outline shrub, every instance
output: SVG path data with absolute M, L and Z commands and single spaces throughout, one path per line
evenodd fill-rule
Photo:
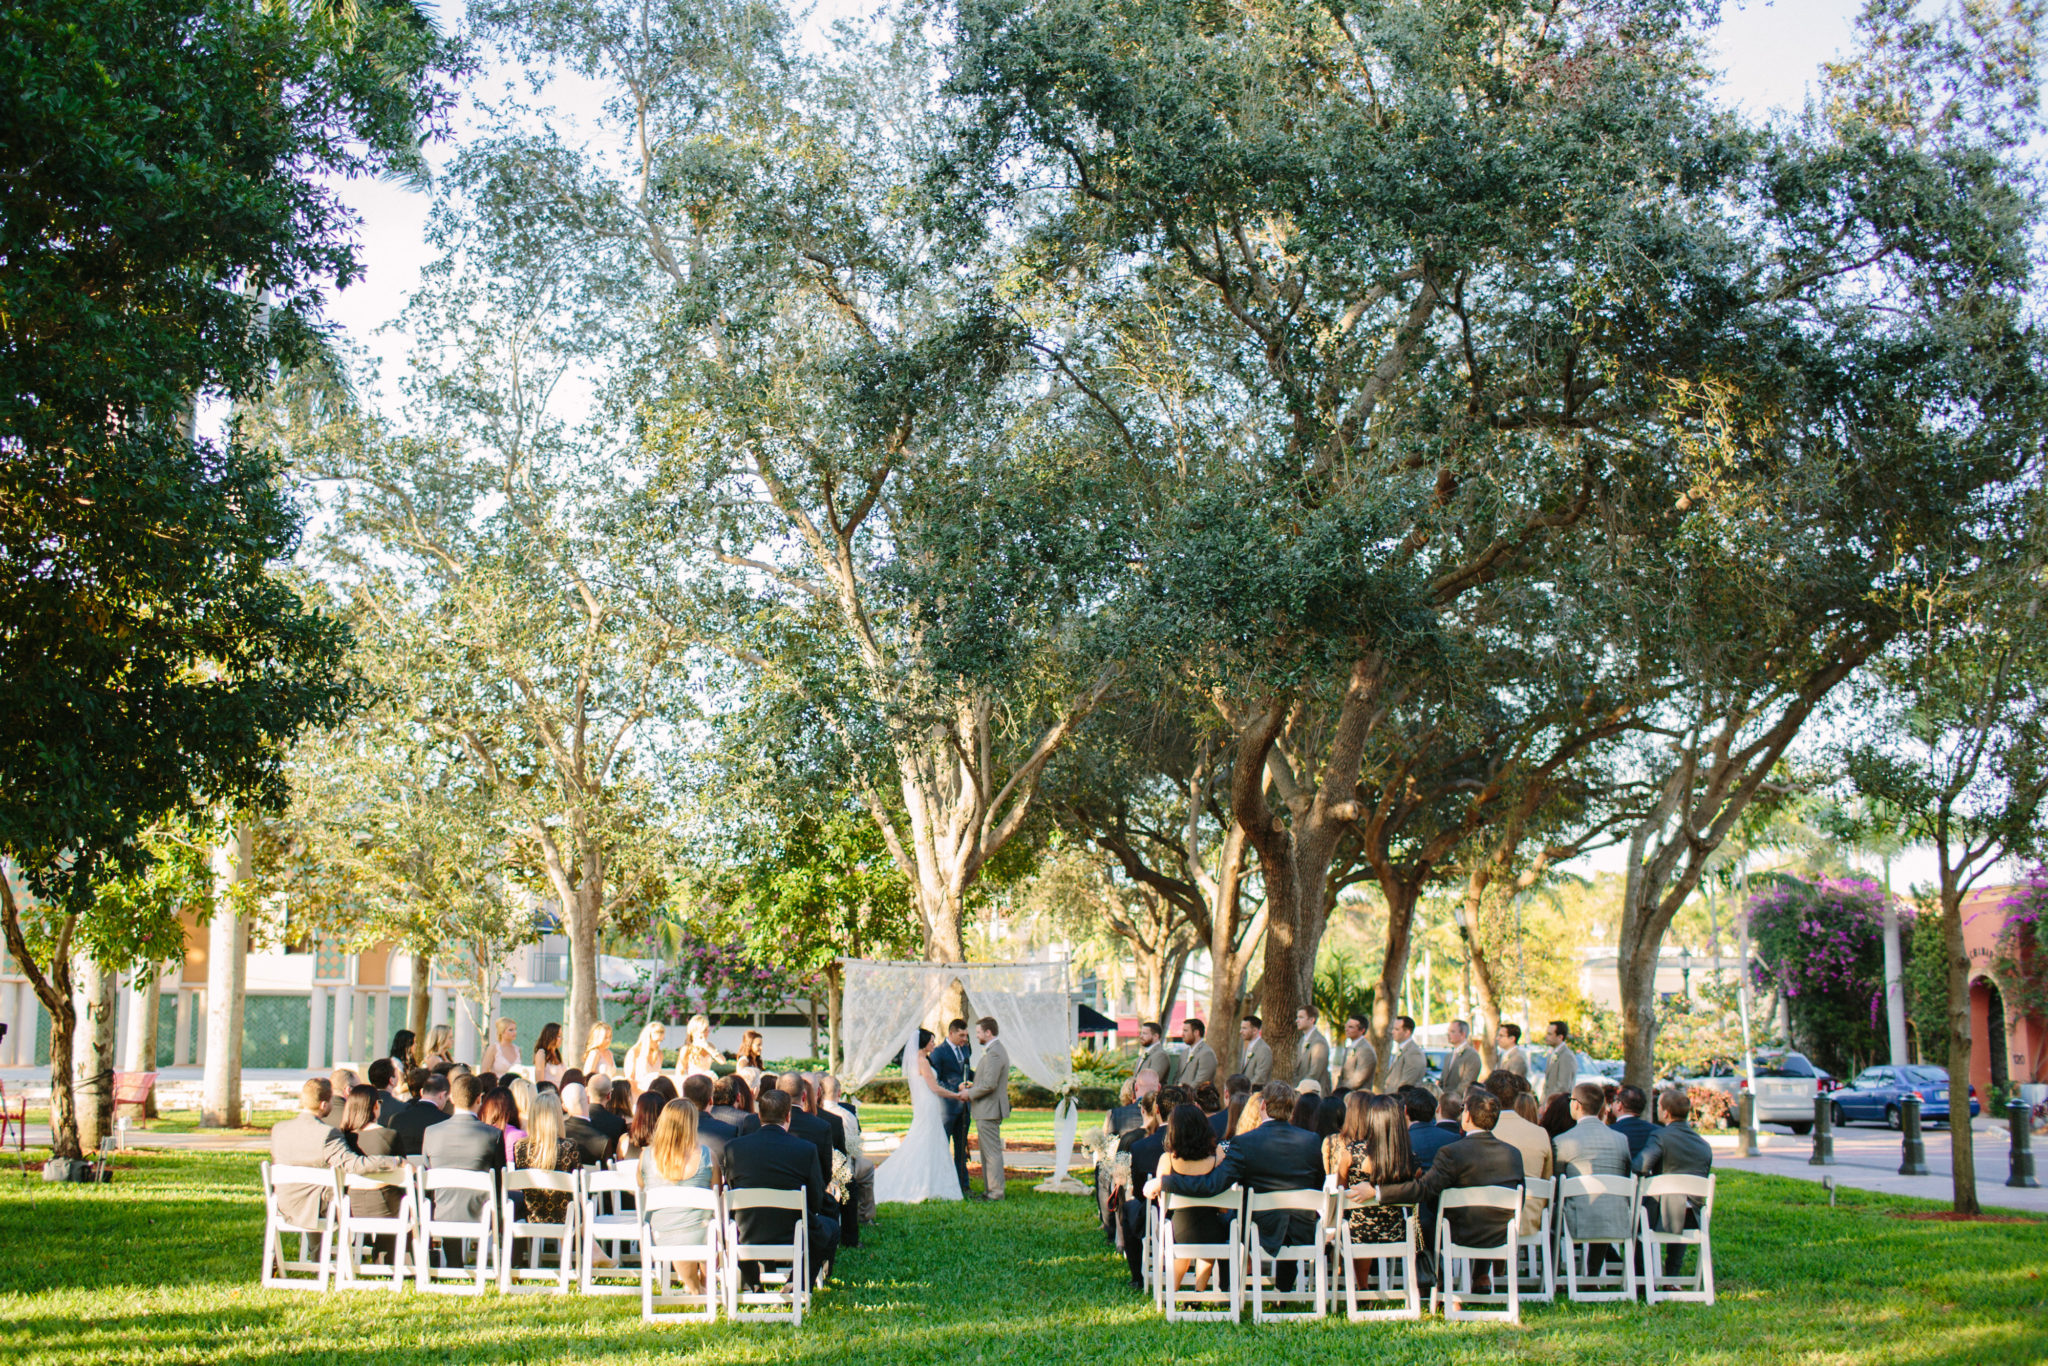
M 1793 1038 L 1818 1064 L 1844 1076 L 1887 1051 L 1883 990 L 1883 911 L 1889 893 L 1868 879 L 1823 878 L 1812 882 L 1785 875 L 1754 894 L 1748 902 L 1751 936 L 1760 961 L 1755 968 L 1756 986 L 1781 991 L 1790 1007 Z M 1911 931 L 1912 909 L 1899 903 L 1902 938 Z

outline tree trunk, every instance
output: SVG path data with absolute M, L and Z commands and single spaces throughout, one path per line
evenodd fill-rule
M 87 1153 L 97 1152 L 104 1140 L 113 1136 L 116 1029 L 119 992 L 119 974 L 87 956 L 80 959 L 75 975 L 83 1015 L 75 1041 L 75 1078 L 80 1146 Z
M 844 1064 L 843 1029 L 844 995 L 843 971 L 836 962 L 826 968 L 828 987 L 828 1070 L 836 1076 L 842 1069 Z
M 1418 894 L 1415 888 L 1382 879 L 1381 891 L 1387 902 L 1388 920 L 1385 952 L 1372 1006 L 1371 1036 L 1382 1076 L 1392 1060 L 1391 1024 L 1398 1011 L 1395 1004 L 1403 1001 L 1403 988 L 1407 975 L 1413 943 L 1413 918 Z
M 1480 913 L 1487 881 L 1468 882 L 1467 894 L 1455 908 L 1457 926 L 1466 954 L 1468 976 L 1475 998 L 1474 1041 L 1482 1058 L 1482 1076 L 1492 1071 L 1498 1062 L 1495 1034 L 1501 1022 L 1497 988 L 1493 978 L 1493 970 L 1480 941 Z
M 1963 934 L 1961 908 L 1963 888 L 1953 885 L 1942 888 L 1942 927 L 1947 965 L 1948 1001 L 1948 1036 L 1947 1065 L 1950 1100 L 1952 1207 L 1956 1213 L 1973 1215 L 1980 1212 L 1974 1168 L 1974 1149 L 1968 1100 L 1972 1057 L 1969 960 Z
M 1654 1051 L 1658 1025 L 1655 986 L 1663 926 L 1647 916 L 1633 916 L 1625 911 L 1617 951 L 1617 974 L 1623 1021 L 1625 1082 L 1649 1089 L 1654 1080 Z
M 586 879 L 565 902 L 570 964 L 568 993 L 565 1004 L 567 1045 L 564 1055 L 581 1058 L 592 1029 L 599 1019 L 597 962 L 599 920 L 602 902 L 602 884 L 587 873 Z
M 416 951 L 413 956 L 406 1025 L 415 1035 L 415 1056 L 421 1056 L 418 1050 L 422 1047 L 431 1027 L 432 993 L 432 954 L 427 951 Z
M 238 884 L 252 877 L 253 842 L 248 824 L 238 822 L 214 854 L 215 905 L 209 927 L 209 947 L 206 1033 L 207 1049 L 203 1071 L 201 1124 L 205 1127 L 240 1127 L 242 1120 L 240 1091 L 247 936 L 247 926 L 239 911 Z

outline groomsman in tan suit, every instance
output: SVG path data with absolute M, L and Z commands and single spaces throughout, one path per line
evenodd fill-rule
M 1394 1046 L 1389 1061 L 1385 1092 L 1392 1093 L 1405 1086 L 1421 1085 L 1427 1073 L 1427 1060 L 1421 1047 L 1413 1038 L 1414 1022 L 1412 1018 L 1403 1015 L 1394 1017 L 1389 1033 Z
M 1441 1094 L 1463 1101 L 1468 1090 L 1477 1080 L 1481 1065 L 1480 1055 L 1469 1039 L 1469 1024 L 1462 1020 L 1455 1020 L 1448 1026 L 1447 1037 L 1452 1049 L 1445 1063 L 1440 1080 Z
M 1336 1084 L 1339 1089 L 1354 1090 L 1370 1090 L 1377 1068 L 1378 1060 L 1364 1021 L 1358 1015 L 1351 1015 L 1344 1023 L 1345 1044 L 1339 1050 Z
M 1508 1072 L 1527 1081 L 1529 1077 L 1529 1059 L 1526 1051 L 1521 1044 L 1522 1029 L 1518 1024 L 1502 1023 L 1496 1031 L 1496 1045 L 1498 1062 L 1495 1070 Z
M 1262 1037 L 1262 1021 L 1257 1015 L 1250 1015 L 1241 1020 L 1241 1036 L 1244 1046 L 1243 1062 L 1240 1071 L 1251 1082 L 1255 1092 L 1272 1079 L 1272 1050 Z
M 1168 1084 L 1173 1081 L 1173 1058 L 1164 1041 L 1161 1026 L 1155 1022 L 1147 1021 L 1140 1024 L 1139 1035 L 1141 1055 L 1135 1072 L 1152 1071 L 1162 1085 Z
M 1297 1028 L 1301 1031 L 1296 1063 L 1296 1082 L 1312 1079 L 1318 1083 L 1320 1094 L 1327 1094 L 1331 1091 L 1330 1056 L 1330 1043 L 1317 1026 L 1318 1013 L 1314 1007 L 1303 1007 L 1297 1011 Z
M 968 1090 L 970 1111 L 975 1123 L 978 1151 L 985 1173 L 985 1193 L 981 1198 L 992 1201 L 1003 1200 L 1005 1192 L 1005 1153 L 1001 1130 L 1002 1121 L 1011 1113 L 1008 1091 L 1010 1065 L 1005 1047 L 998 1038 L 999 1028 L 994 1017 L 984 1017 L 977 1022 L 977 1037 L 983 1049 Z
M 1546 1104 L 1553 1096 L 1572 1093 L 1576 1083 L 1578 1072 L 1578 1058 L 1569 1045 L 1569 1027 L 1564 1021 L 1552 1020 L 1546 1030 L 1545 1041 L 1551 1051 L 1541 1091 L 1541 1101 Z
M 1202 1020 L 1190 1017 L 1184 1021 L 1182 1038 L 1187 1047 L 1179 1062 L 1176 1083 L 1191 1093 L 1196 1087 L 1216 1081 L 1218 1060 L 1213 1048 L 1206 1040 L 1206 1026 Z

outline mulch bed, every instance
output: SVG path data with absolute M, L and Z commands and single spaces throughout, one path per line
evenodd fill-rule
M 1917 1221 L 1968 1223 L 2022 1224 L 2042 1222 L 2037 1219 L 2022 1216 L 1983 1214 L 1968 1215 L 1951 1210 L 1930 1211 L 1890 1211 L 1891 1217 Z

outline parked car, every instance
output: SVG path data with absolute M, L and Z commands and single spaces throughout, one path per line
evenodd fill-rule
M 1922 1101 L 1922 1119 L 1947 1122 L 1950 1116 L 1949 1078 L 1944 1068 L 1916 1065 L 1903 1067 L 1875 1066 L 1863 1070 L 1846 1086 L 1831 1093 L 1831 1121 L 1838 1127 L 1853 1121 L 1882 1122 L 1894 1130 L 1902 1126 L 1903 1102 L 1907 1096 L 1916 1096 Z M 1969 1113 L 1973 1119 L 1981 1113 L 1976 1087 L 1968 1087 Z
M 1784 1123 L 1794 1134 L 1805 1135 L 1812 1130 L 1815 1097 L 1832 1086 L 1833 1078 L 1810 1062 L 1802 1053 L 1786 1050 L 1760 1050 L 1754 1054 L 1756 1075 L 1755 1116 L 1757 1122 Z M 1688 1087 L 1698 1086 L 1723 1091 L 1735 1100 L 1750 1087 L 1746 1072 L 1739 1059 L 1716 1058 L 1703 1070 L 1671 1079 Z

